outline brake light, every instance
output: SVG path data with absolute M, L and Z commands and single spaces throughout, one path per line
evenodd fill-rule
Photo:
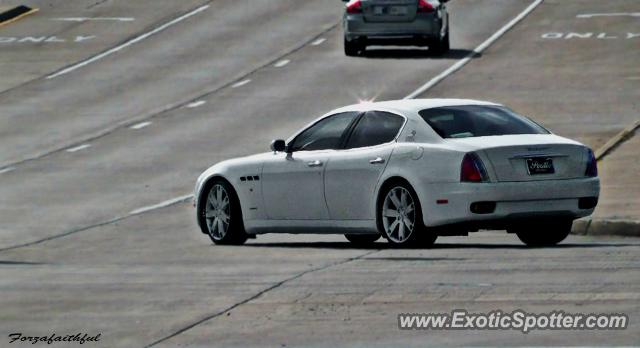
M 417 12 L 420 13 L 427 13 L 434 12 L 435 10 L 433 6 L 425 0 L 419 0 L 418 3 L 418 7 Z
M 362 13 L 362 11 L 361 0 L 350 0 L 346 5 L 346 12 L 350 14 L 361 13 Z
M 488 181 L 488 179 L 485 168 L 483 164 L 478 155 L 472 152 L 465 155 L 462 161 L 461 167 L 460 182 L 483 182 Z
M 594 177 L 598 176 L 597 161 L 593 152 L 591 149 L 588 149 L 588 156 L 587 165 L 585 173 L 585 176 L 590 177 Z

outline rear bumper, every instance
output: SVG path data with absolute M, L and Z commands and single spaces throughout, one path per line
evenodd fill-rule
M 351 14 L 345 15 L 343 23 L 345 38 L 350 41 L 359 39 L 378 40 L 409 39 L 431 39 L 440 37 L 441 22 L 434 13 L 427 14 L 418 14 L 413 22 L 367 22 L 362 14 Z
M 573 219 L 590 215 L 596 207 L 582 209 L 579 205 L 580 198 L 591 197 L 598 197 L 600 187 L 599 178 L 589 178 L 527 182 L 471 183 L 450 183 L 428 184 L 418 192 L 422 208 L 425 224 L 429 226 L 438 226 L 452 224 L 480 222 L 485 222 L 498 225 L 502 222 L 514 222 L 539 217 L 564 217 Z M 485 213 L 472 212 L 471 205 L 477 202 L 495 202 L 495 207 L 491 212 Z

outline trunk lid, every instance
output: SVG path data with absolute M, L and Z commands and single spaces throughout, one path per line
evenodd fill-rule
M 363 0 L 362 5 L 363 13 L 365 21 L 370 22 L 410 22 L 414 20 L 417 14 L 418 0 Z
M 447 139 L 448 142 L 469 146 L 469 151 L 476 151 L 483 159 L 488 171 L 492 172 L 495 179 L 500 182 L 515 181 L 553 180 L 585 177 L 587 151 L 585 146 L 577 142 L 551 134 L 546 135 L 512 135 Z

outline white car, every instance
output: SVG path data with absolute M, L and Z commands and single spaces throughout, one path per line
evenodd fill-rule
M 533 121 L 499 104 L 472 100 L 444 99 L 419 99 L 356 104 L 334 110 L 315 120 L 287 140 L 273 140 L 270 152 L 221 162 L 209 168 L 198 178 L 195 191 L 198 226 L 217 244 L 240 244 L 258 234 L 274 232 L 293 233 L 341 233 L 352 243 L 369 244 L 383 236 L 393 245 L 432 245 L 439 235 L 464 235 L 480 229 L 505 229 L 530 246 L 556 245 L 569 234 L 574 219 L 592 214 L 598 200 L 599 184 L 595 157 L 591 149 L 575 141 L 555 135 Z

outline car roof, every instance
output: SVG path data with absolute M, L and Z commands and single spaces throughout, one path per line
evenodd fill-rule
M 395 111 L 408 116 L 411 114 L 416 114 L 420 111 L 425 109 L 450 106 L 471 105 L 489 105 L 500 106 L 500 104 L 486 101 L 467 99 L 451 99 L 441 98 L 437 99 L 408 99 L 373 102 L 362 102 L 357 104 L 353 104 L 333 111 L 332 113 L 350 111 L 357 111 L 380 110 Z

